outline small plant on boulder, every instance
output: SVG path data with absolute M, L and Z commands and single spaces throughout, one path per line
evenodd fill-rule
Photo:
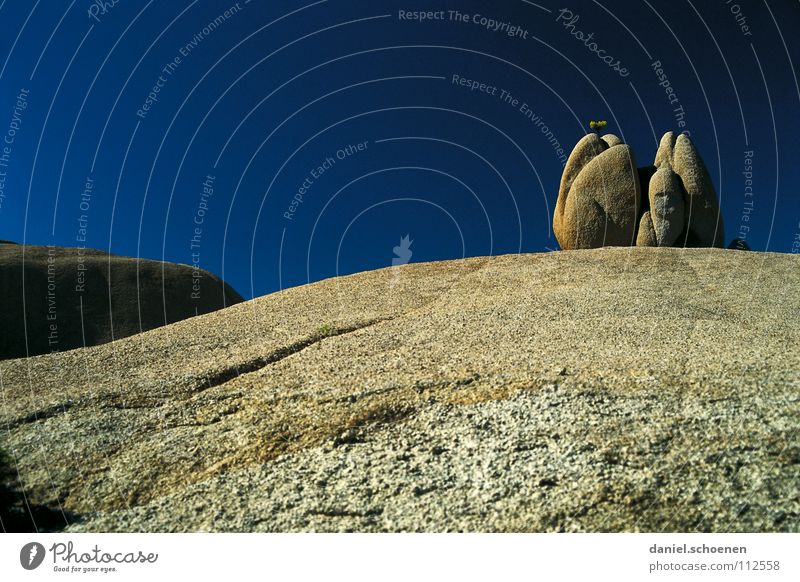
M 608 122 L 604 120 L 598 121 L 591 120 L 589 124 L 590 128 L 597 133 L 601 130 L 606 127 L 607 123 Z

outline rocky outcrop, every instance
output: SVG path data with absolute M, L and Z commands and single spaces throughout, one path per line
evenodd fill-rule
M 713 184 L 701 157 L 687 135 L 669 132 L 663 136 L 656 154 L 654 166 L 636 169 L 632 150 L 613 134 L 604 135 L 590 134 L 580 140 L 568 160 L 563 173 L 553 221 L 554 233 L 562 249 L 595 248 L 605 246 L 645 246 L 722 247 L 724 239 L 722 219 Z
M 232 288 L 210 273 L 184 265 L 110 255 L 98 250 L 9 244 L 0 244 L 0 310 L 0 359 L 21 357 L 96 345 L 118 339 L 240 302 L 242 298 Z
M 0 446 L 16 461 L 29 504 L 60 506 L 73 531 L 799 531 L 797 486 L 800 416 L 800 294 L 785 292 L 800 287 L 800 256 L 718 250 L 632 247 L 483 258 L 402 266 L 333 279 L 287 290 L 106 345 L 1 363 Z

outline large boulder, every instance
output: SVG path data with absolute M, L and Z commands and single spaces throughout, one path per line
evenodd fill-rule
M 576 144 L 565 165 L 562 175 L 554 214 L 553 227 L 555 235 L 562 248 L 573 248 L 570 246 L 566 247 L 574 238 L 574 231 L 567 232 L 567 227 L 564 223 L 564 215 L 569 194 L 573 183 L 582 169 L 595 157 L 603 151 L 608 148 L 608 144 L 600 139 L 596 133 L 589 133 Z
M 116 256 L 98 250 L 9 244 L 0 244 L 0 324 L 4 332 L 0 336 L 0 359 L 22 357 L 101 344 L 241 302 L 242 298 L 235 290 L 210 273 L 185 265 Z
M 554 220 L 554 232 L 562 249 L 593 248 L 601 246 L 631 246 L 635 241 L 641 196 L 638 174 L 633 153 L 630 146 L 620 143 L 611 147 L 594 133 L 581 140 L 568 160 L 563 177 Z

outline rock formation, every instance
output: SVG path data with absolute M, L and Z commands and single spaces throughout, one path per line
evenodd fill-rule
M 116 256 L 96 250 L 1 243 L 0 248 L 0 321 L 0 359 L 21 357 L 96 345 L 127 336 L 240 302 L 242 298 L 232 288 L 210 273 L 184 265 Z
M 702 160 L 688 135 L 669 132 L 662 137 L 653 166 L 636 169 L 633 150 L 612 133 L 601 137 L 592 132 L 580 140 L 569 157 L 562 176 L 553 222 L 554 233 L 562 249 L 596 248 L 604 246 L 641 246 L 722 247 L 724 238 L 722 219 L 712 181 Z
M 105 345 L 1 363 L 3 448 L 16 460 L 28 503 L 63 509 L 71 531 L 799 531 L 800 527 L 797 490 L 800 365 L 800 294 L 785 292 L 800 287 L 800 256 L 713 249 L 633 248 L 506 256 L 414 264 L 331 279 L 283 291 Z

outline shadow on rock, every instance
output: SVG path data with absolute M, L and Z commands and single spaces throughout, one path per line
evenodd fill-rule
M 42 533 L 62 531 L 65 527 L 81 519 L 76 514 L 46 505 L 30 503 L 20 488 L 16 472 L 9 457 L 0 448 L 0 526 L 4 533 Z

